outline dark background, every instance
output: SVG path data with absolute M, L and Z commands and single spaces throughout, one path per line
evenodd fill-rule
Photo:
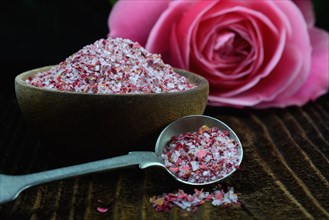
M 14 77 L 18 74 L 24 71 L 39 67 L 56 64 L 63 60 L 86 45 L 92 43 L 98 39 L 106 37 L 108 32 L 107 21 L 109 13 L 111 9 L 111 4 L 109 0 L 9 0 L 1 2 L 0 9 L 0 45 L 0 60 L 1 64 L 0 73 L 0 94 L 4 92 L 9 93 L 13 93 L 14 87 Z
M 58 63 L 87 44 L 90 44 L 100 38 L 105 38 L 108 32 L 107 21 L 109 13 L 111 9 L 111 0 L 10 0 L 1 2 L 0 9 L 0 62 L 1 66 L 0 71 L 0 93 L 14 94 L 14 77 L 21 72 L 35 68 Z M 316 25 L 325 29 L 329 30 L 328 7 L 328 1 L 318 0 L 314 1 L 317 19 Z

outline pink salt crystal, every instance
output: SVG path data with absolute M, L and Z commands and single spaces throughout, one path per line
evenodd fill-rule
M 155 204 L 160 206 L 163 205 L 164 201 L 164 198 L 160 198 L 162 197 L 158 198 L 155 200 Z
M 179 169 L 177 168 L 179 167 L 170 167 L 169 170 L 173 173 L 177 173 Z
M 215 194 L 215 198 L 221 200 L 223 199 L 223 191 L 221 191 L 223 190 L 219 191 L 216 193 Z
M 199 163 L 195 161 L 194 161 L 190 162 L 190 163 L 192 167 L 192 169 L 193 171 L 197 171 L 200 167 L 199 168 Z
M 202 149 L 198 151 L 197 150 L 196 156 L 199 158 L 197 159 L 202 159 L 203 158 L 207 155 L 207 151 Z
M 190 169 L 191 168 L 187 165 L 183 166 L 182 165 L 182 170 L 185 171 L 189 171 Z
M 100 213 L 104 213 L 108 212 L 109 209 L 107 208 L 101 207 L 97 207 L 96 210 Z
M 214 195 L 210 194 L 206 197 L 206 201 L 208 201 L 212 200 L 213 196 Z

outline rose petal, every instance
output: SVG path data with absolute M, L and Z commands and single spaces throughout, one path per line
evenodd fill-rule
M 212 7 L 218 2 L 214 1 L 199 1 L 194 4 L 190 5 L 190 6 L 187 11 L 183 14 L 177 25 L 176 32 L 177 32 L 177 36 L 185 36 L 183 37 L 179 37 L 178 40 L 179 45 L 181 45 L 181 50 L 180 52 L 185 66 L 189 67 L 190 63 L 190 57 L 189 59 L 191 47 L 195 47 L 195 45 L 191 45 L 192 41 L 191 41 L 193 29 L 197 27 L 199 23 L 202 16 Z
M 213 16 L 217 16 L 221 14 L 223 10 L 228 10 L 234 8 L 236 10 L 240 10 L 242 14 L 245 14 L 244 11 L 249 9 L 249 13 L 253 13 L 253 16 L 259 17 L 263 17 L 264 22 L 269 26 L 267 27 L 272 29 L 272 31 L 278 27 L 281 27 L 290 33 L 290 23 L 285 15 L 275 3 L 277 1 L 225 1 L 218 3 L 208 11 L 209 14 L 213 14 Z M 297 7 L 290 2 L 287 4 L 293 5 L 295 9 Z M 286 23 L 281 21 L 286 20 Z M 270 23 L 274 23 L 274 27 L 272 24 Z M 283 2 L 288 2 L 287 0 Z
M 190 1 L 172 1 L 169 5 L 167 9 L 161 15 L 155 24 L 150 33 L 145 48 L 153 53 L 161 53 L 162 57 L 166 62 L 170 61 L 169 55 L 171 51 L 169 46 L 170 44 L 170 38 L 173 28 L 176 22 L 181 16 L 186 9 L 191 3 Z M 180 68 L 187 68 L 182 64 L 178 63 L 178 65 L 172 65 Z M 171 54 L 171 56 L 175 56 L 175 54 Z
M 280 59 L 285 43 L 285 31 L 279 31 L 268 17 L 261 13 L 244 7 L 235 7 L 224 10 L 227 12 L 242 14 L 250 19 L 248 20 L 253 23 L 255 33 L 260 40 L 254 40 L 254 46 L 258 52 L 260 61 L 263 61 L 262 68 L 260 68 L 261 63 L 256 60 L 254 72 L 257 72 L 257 75 L 251 75 L 243 81 L 224 80 L 232 77 L 231 76 L 225 77 L 218 71 L 210 61 L 205 60 L 203 56 L 199 54 L 198 48 L 194 48 L 191 58 L 192 71 L 193 71 L 205 76 L 209 81 L 213 90 L 217 90 L 217 91 L 218 95 L 227 97 L 236 95 L 253 87 L 263 78 L 269 75 Z M 273 16 L 273 20 L 277 20 L 277 24 L 281 19 L 281 22 L 286 22 L 286 17 Z M 263 54 L 263 41 L 260 39 L 266 39 L 264 42 L 266 50 L 264 50 L 264 57 Z M 240 63 L 236 63 L 236 68 L 240 67 Z M 216 81 L 215 75 L 219 77 Z M 191 47 L 195 47 L 193 43 Z M 220 89 L 222 93 L 218 93 Z M 209 76 L 214 75 L 213 78 Z M 208 73 L 205 71 L 210 70 Z M 228 87 L 231 90 L 227 90 Z
M 211 94 L 209 98 L 209 103 L 213 105 L 219 105 L 223 104 L 222 102 L 228 102 L 225 104 L 240 106 L 246 105 L 251 106 L 256 105 L 265 101 L 269 101 L 273 100 L 277 97 L 287 97 L 294 93 L 304 82 L 309 72 L 310 62 L 310 45 L 306 25 L 302 14 L 292 2 L 280 1 L 273 3 L 272 8 L 276 8 L 278 13 L 276 17 L 272 17 L 272 21 L 279 27 L 285 27 L 281 32 L 282 33 L 286 31 L 287 37 L 285 44 L 285 51 L 275 68 L 269 75 L 258 81 L 257 77 L 253 77 L 253 84 L 247 84 L 250 91 L 239 90 L 244 94 L 232 93 L 227 93 L 225 94 L 211 90 Z M 216 100 L 222 104 L 215 104 Z M 265 14 L 270 18 L 270 13 Z M 230 95 L 231 98 L 236 100 L 229 100 Z M 290 64 L 290 68 L 285 67 Z M 216 92 L 219 97 L 215 97 Z M 279 40 L 282 44 L 283 39 Z M 241 88 L 246 88 L 245 85 Z
M 311 61 L 311 45 L 308 32 L 306 23 L 302 21 L 303 17 L 299 10 L 293 10 L 293 7 L 288 4 L 282 4 L 282 2 L 277 2 L 278 7 L 280 7 L 282 11 L 286 12 L 289 19 L 294 25 L 292 25 L 292 34 L 287 40 L 287 44 L 286 49 L 290 48 L 294 51 L 299 51 L 303 55 L 300 59 L 302 64 L 301 68 L 295 79 L 291 77 L 289 82 L 287 78 L 287 86 L 284 88 L 280 87 L 280 93 L 270 102 L 266 102 L 264 105 L 268 106 L 270 103 L 274 106 L 278 106 L 282 107 L 284 106 L 293 105 L 294 103 L 290 101 L 292 94 L 296 93 L 296 91 L 300 89 L 301 85 L 304 84 L 305 80 L 310 73 Z M 305 103 L 305 99 L 310 99 L 310 95 L 306 96 L 299 101 Z M 283 56 L 280 60 L 284 60 Z M 291 75 L 294 73 L 286 73 Z M 263 105 L 260 103 L 259 107 Z
M 294 4 L 288 4 L 292 2 L 285 3 L 281 1 L 277 1 L 275 2 L 278 6 L 286 15 L 291 23 L 292 33 L 291 35 L 288 35 L 287 42 L 288 45 L 294 45 L 300 50 L 303 55 L 303 59 L 302 63 L 303 65 L 298 77 L 300 79 L 295 81 L 295 84 L 299 84 L 297 87 L 302 84 L 308 75 L 310 69 L 311 59 L 311 44 L 307 26 L 303 20 L 303 16 L 298 8 L 296 8 Z M 299 83 L 300 80 L 302 83 Z
M 110 31 L 109 36 L 114 37 L 118 37 L 127 38 L 133 41 L 137 41 L 143 46 L 145 46 L 147 40 L 150 32 L 152 28 L 160 16 L 163 11 L 167 8 L 171 0 L 152 1 L 142 0 L 135 1 L 129 0 L 120 0 L 113 6 L 112 10 L 108 19 L 108 24 Z
M 305 92 L 312 94 L 311 99 L 313 100 L 319 96 L 324 94 L 328 91 L 329 87 L 329 62 L 328 64 L 329 56 L 329 36 L 328 32 L 318 28 L 311 28 L 309 32 L 311 39 L 311 43 L 313 47 L 312 54 L 312 58 L 311 71 L 308 78 L 305 83 L 301 89 Z
M 314 26 L 315 22 L 315 17 L 312 2 L 311 0 L 293 0 L 294 3 L 298 6 L 302 13 L 309 27 Z
M 205 65 L 211 68 L 211 72 L 224 79 L 238 79 L 249 74 L 250 68 L 246 69 L 250 64 L 255 63 L 253 58 L 255 54 L 255 48 L 257 52 L 257 47 L 250 47 L 250 45 L 253 45 L 253 40 L 255 40 L 253 33 L 246 30 L 248 25 L 243 21 L 247 20 L 242 16 L 236 16 L 237 14 L 229 13 L 217 18 L 211 19 L 211 23 L 203 20 L 198 27 L 196 37 L 191 40 L 196 42 L 191 45 L 196 45 L 192 53 L 196 54 L 200 60 L 204 62 Z M 238 40 L 244 41 L 246 45 L 240 44 L 241 52 L 233 46 L 234 41 L 240 41 Z M 240 55 L 232 56 L 230 55 L 230 51 L 227 51 L 228 56 L 225 55 L 225 51 L 226 47 L 229 50 L 234 49 L 236 53 L 240 53 Z M 248 47 L 250 48 L 250 52 L 244 51 L 241 46 Z M 230 20 L 226 18 L 230 16 Z M 236 22 L 228 22 L 233 20 Z M 224 17 L 227 19 L 222 19 Z
M 178 43 L 178 36 L 177 36 L 175 31 L 173 31 L 171 32 L 170 41 L 170 52 L 168 51 L 164 51 L 168 53 L 162 53 L 163 55 L 163 60 L 168 62 L 169 63 L 173 66 L 178 68 L 189 69 L 187 68 L 189 67 L 185 66 L 182 55 L 180 54 L 180 50 L 181 50 L 180 46 Z M 173 25 L 173 29 L 176 29 L 176 25 L 174 23 Z
M 311 41 L 313 46 L 312 57 L 312 63 L 310 73 L 304 83 L 299 89 L 298 91 L 289 97 L 279 97 L 271 102 L 267 102 L 257 105 L 258 108 L 265 108 L 274 106 L 281 107 L 285 107 L 291 105 L 295 105 L 300 106 L 306 104 L 309 100 L 314 100 L 318 97 L 328 92 L 329 86 L 329 66 L 328 62 L 329 58 L 329 36 L 327 32 L 316 28 L 311 28 L 310 33 Z
M 218 106 L 223 105 L 232 105 L 237 107 L 248 106 L 254 106 L 258 104 L 267 100 L 272 100 L 276 97 L 278 93 L 282 92 L 282 88 L 286 88 L 287 85 L 290 85 L 291 81 L 298 75 L 302 65 L 301 61 L 302 54 L 292 48 L 290 50 L 286 49 L 282 55 L 282 58 L 276 68 L 274 72 L 266 77 L 256 84 L 255 84 L 253 88 L 245 92 L 235 96 L 231 97 L 224 97 L 217 95 L 215 91 L 209 95 L 209 105 Z M 289 72 L 290 75 L 287 75 L 286 72 Z

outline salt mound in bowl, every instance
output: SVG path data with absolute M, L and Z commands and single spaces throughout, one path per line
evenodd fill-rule
M 39 68 L 22 73 L 15 78 L 15 86 L 17 101 L 26 120 L 31 127 L 34 135 L 40 138 L 51 151 L 61 152 L 67 155 L 76 157 L 85 156 L 91 159 L 96 155 L 100 158 L 121 154 L 136 150 L 153 150 L 156 139 L 162 129 L 171 122 L 181 117 L 188 115 L 203 114 L 207 103 L 209 88 L 207 80 L 200 76 L 180 69 L 170 69 L 171 67 L 165 64 L 156 64 L 155 68 L 165 67 L 174 74 L 179 74 L 178 77 L 184 76 L 193 87 L 181 91 L 159 91 L 159 87 L 154 86 L 153 90 L 138 93 L 131 88 L 122 86 L 125 82 L 119 81 L 111 82 L 105 78 L 95 80 L 92 76 L 104 74 L 107 70 L 108 75 L 122 73 L 130 76 L 137 73 L 132 70 L 136 65 L 135 61 L 126 61 L 125 65 L 121 64 L 115 69 L 115 64 L 123 57 L 118 56 L 112 64 L 108 59 L 114 59 L 106 52 L 114 52 L 109 49 L 114 39 L 97 40 L 93 45 L 87 46 L 58 65 Z M 125 40 L 131 47 L 135 47 L 136 51 L 142 50 L 143 57 L 153 56 L 160 57 L 149 53 L 135 43 Z M 117 88 L 111 94 L 110 90 L 120 83 L 123 89 L 134 91 L 130 93 L 124 93 Z M 128 84 L 137 86 L 139 82 L 132 76 L 132 83 Z M 75 82 L 71 77 L 78 78 L 79 85 L 74 87 Z M 92 62 L 104 63 L 98 67 L 92 66 Z M 151 88 L 144 88 L 142 82 L 139 90 L 143 91 Z M 169 90 L 163 86 L 164 82 L 160 82 L 160 89 Z M 61 83 L 68 77 L 71 81 Z M 48 76 L 48 78 L 41 78 L 42 74 Z M 146 83 L 146 87 L 150 87 L 150 83 Z M 173 85 L 167 83 L 170 89 Z M 83 80 L 81 72 L 85 74 Z M 151 59 L 144 62 L 152 62 Z M 79 60 L 83 56 L 83 61 Z M 80 86 L 85 82 L 85 86 Z M 107 82 L 109 86 L 105 87 Z M 100 58 L 97 53 L 101 54 Z

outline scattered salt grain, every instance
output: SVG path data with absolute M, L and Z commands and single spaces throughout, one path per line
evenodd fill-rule
M 106 39 L 101 39 L 90 45 L 88 45 L 69 57 L 64 61 L 53 67 L 49 71 L 37 73 L 33 78 L 29 77 L 26 81 L 29 85 L 55 90 L 99 94 L 134 94 L 157 93 L 183 91 L 190 89 L 194 87 L 185 77 L 175 73 L 171 66 L 163 62 L 160 55 L 150 53 L 138 44 L 127 39 L 117 38 L 108 38 Z
M 96 212 L 100 214 L 107 214 L 111 211 L 110 210 L 107 206 L 107 205 L 104 204 L 102 200 L 98 199 L 97 202 L 97 204 L 95 208 Z
M 208 201 L 214 206 L 221 206 L 225 207 L 236 206 L 240 206 L 240 201 L 239 201 L 237 193 L 235 193 L 233 187 L 228 187 L 226 192 L 222 189 L 221 185 L 217 185 L 212 192 L 206 192 L 202 190 L 195 189 L 194 194 L 190 194 L 186 193 L 182 190 L 178 190 L 178 193 L 165 193 L 159 196 L 154 196 L 150 198 L 150 202 L 153 208 L 154 207 L 156 211 L 161 212 L 167 212 L 171 210 L 175 206 L 188 211 L 197 211 L 199 206 L 203 204 Z
M 108 208 L 98 207 L 96 208 L 97 212 L 101 213 L 105 213 L 108 212 L 109 209 Z

